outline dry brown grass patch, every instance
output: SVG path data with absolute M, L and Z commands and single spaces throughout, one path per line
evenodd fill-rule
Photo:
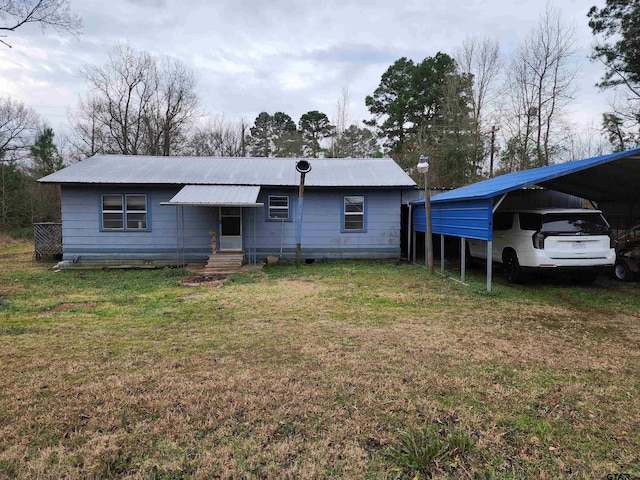
M 58 305 L 51 307 L 45 309 L 41 314 L 53 314 L 70 310 L 90 310 L 97 307 L 100 304 L 96 302 L 76 302 L 72 303 L 62 303 Z
M 11 247 L 20 243 L 22 242 L 18 240 L 13 238 L 6 234 L 0 232 L 0 249 Z
M 315 266 L 278 276 L 278 270 L 240 277 L 212 290 L 205 281 L 188 290 L 151 272 L 112 273 L 135 288 L 99 290 L 80 281 L 70 289 L 70 276 L 48 277 L 51 283 L 39 282 L 40 274 L 0 278 L 0 285 L 18 284 L 20 288 L 6 294 L 8 305 L 0 310 L 0 476 L 22 478 L 181 478 L 388 478 L 392 468 L 385 454 L 404 432 L 429 427 L 458 429 L 474 436 L 476 449 L 466 463 L 434 478 L 467 478 L 474 473 L 502 478 L 602 478 L 608 473 L 637 466 L 639 422 L 637 316 L 633 313 L 605 313 L 606 305 L 591 315 L 571 303 L 555 303 L 539 296 L 480 296 L 442 279 L 427 278 L 421 270 L 344 264 Z M 46 318 L 32 314 L 39 305 L 52 305 Z M 96 283 L 108 282 L 111 275 L 101 272 Z

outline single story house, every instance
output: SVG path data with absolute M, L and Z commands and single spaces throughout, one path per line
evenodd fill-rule
M 227 253 L 241 262 L 262 262 L 268 255 L 292 261 L 296 255 L 296 245 L 300 240 L 302 260 L 349 258 L 400 258 L 401 208 L 403 191 L 415 188 L 415 182 L 391 159 L 307 159 L 312 169 L 306 174 L 301 232 L 297 232 L 300 174 L 295 168 L 300 159 L 286 158 L 157 157 L 147 156 L 96 155 L 40 179 L 40 183 L 61 185 L 61 210 L 63 234 L 63 267 L 70 268 L 125 266 L 163 266 L 210 262 L 214 258 L 221 259 Z

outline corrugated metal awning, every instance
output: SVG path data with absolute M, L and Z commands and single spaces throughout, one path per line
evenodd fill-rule
M 165 205 L 214 206 L 237 206 L 252 207 L 263 206 L 257 200 L 260 190 L 260 186 L 224 185 L 186 185 L 168 202 L 161 203 Z

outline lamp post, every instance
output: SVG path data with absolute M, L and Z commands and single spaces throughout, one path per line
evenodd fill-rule
M 433 274 L 434 268 L 433 256 L 432 233 L 431 213 L 429 179 L 429 158 L 421 154 L 417 168 L 418 172 L 424 174 L 425 186 L 425 213 L 426 221 L 425 244 L 425 263 L 428 269 L 429 274 Z
M 306 160 L 301 160 L 296 163 L 296 169 L 300 174 L 299 196 L 298 201 L 298 211 L 296 227 L 296 261 L 295 259 L 296 266 L 300 266 L 301 248 L 302 225 L 303 213 L 304 185 L 306 172 L 307 173 L 311 171 L 311 164 Z

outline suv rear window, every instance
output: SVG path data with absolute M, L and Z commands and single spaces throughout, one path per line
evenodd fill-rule
M 542 220 L 543 224 L 541 229 L 543 232 L 573 234 L 579 233 L 588 234 L 610 234 L 610 229 L 601 214 L 597 213 L 565 213 L 561 214 L 547 214 L 542 216 Z
M 523 230 L 539 231 L 542 227 L 542 215 L 535 213 L 520 213 L 519 215 L 520 229 Z

